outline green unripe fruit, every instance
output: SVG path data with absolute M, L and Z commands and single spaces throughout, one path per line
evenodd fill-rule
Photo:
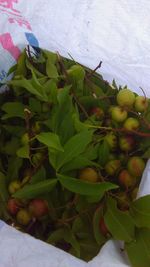
M 114 150 L 117 146 L 117 138 L 115 134 L 111 132 L 109 133 L 105 136 L 105 139 L 109 145 L 112 150 Z
M 127 169 L 126 171 L 125 169 L 121 171 L 118 177 L 118 178 L 120 185 L 121 185 L 125 188 L 127 189 L 131 188 L 135 185 L 136 181 L 136 178 L 129 173 Z
M 137 177 L 141 177 L 145 168 L 145 163 L 143 159 L 137 156 L 133 156 L 135 157 L 131 157 L 128 161 L 127 166 L 127 168 L 130 174 Z
M 113 107 L 111 112 L 111 116 L 113 120 L 119 123 L 120 122 L 124 122 L 122 121 L 126 120 L 128 114 L 126 113 L 128 112 L 121 107 L 117 106 L 115 107 Z
M 125 107 L 132 107 L 135 101 L 135 95 L 131 90 L 127 89 L 122 89 L 122 91 L 121 89 L 117 95 L 117 104 L 118 102 L 119 106 L 123 107 L 127 106 Z
M 131 151 L 134 147 L 135 146 L 135 142 L 132 136 L 126 135 L 128 136 L 123 136 L 119 138 L 119 146 L 122 151 L 127 152 Z
M 31 216 L 29 212 L 25 209 L 20 209 L 17 214 L 16 219 L 18 223 L 24 226 L 28 225 L 31 220 Z
M 118 160 L 112 160 L 108 162 L 105 166 L 105 171 L 106 171 L 108 175 L 114 175 L 119 168 L 120 166 L 120 161 Z
M 80 171 L 79 175 L 79 179 L 84 180 L 89 182 L 93 182 L 93 183 L 97 182 L 99 178 L 98 175 L 98 174 L 95 169 L 88 167 L 89 168 L 85 168 Z
M 130 117 L 128 118 L 127 118 L 123 125 L 124 128 L 129 131 L 133 131 L 138 129 L 140 124 L 139 123 L 139 122 L 136 118 Z
M 21 182 L 19 180 L 15 180 L 11 182 L 8 187 L 8 190 L 10 194 L 13 194 L 21 188 Z
M 146 110 L 148 107 L 148 99 L 146 97 L 142 96 L 138 96 L 135 98 L 135 102 L 134 106 L 136 111 L 138 112 L 142 112 L 146 111 Z

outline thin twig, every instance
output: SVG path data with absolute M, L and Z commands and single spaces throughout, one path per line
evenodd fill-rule
M 100 62 L 96 68 L 90 72 L 87 76 L 90 77 L 97 71 L 97 69 L 101 68 L 102 62 L 101 60 Z

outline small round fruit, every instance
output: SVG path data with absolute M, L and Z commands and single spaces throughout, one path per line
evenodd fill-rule
M 118 179 L 121 186 L 122 185 L 123 187 L 127 189 L 131 188 L 135 185 L 136 181 L 136 178 L 129 173 L 128 170 L 125 169 L 123 170 L 119 173 Z
M 31 216 L 29 212 L 25 209 L 20 209 L 17 214 L 16 218 L 18 223 L 24 226 L 28 225 L 31 220 Z
M 90 112 L 91 115 L 95 115 L 96 119 L 99 120 L 103 118 L 104 116 L 104 111 L 99 107 L 95 107 L 91 109 Z
M 79 179 L 84 180 L 89 182 L 93 182 L 93 183 L 97 182 L 99 177 L 97 171 L 95 169 L 88 167 L 89 168 L 85 168 L 80 171 L 79 175 Z
M 138 129 L 140 124 L 139 123 L 139 122 L 136 118 L 130 117 L 128 118 L 127 118 L 123 125 L 124 128 L 129 131 L 133 131 Z
M 102 234 L 102 236 L 103 234 L 106 238 L 108 233 L 109 235 L 109 231 L 106 225 L 103 217 L 101 217 L 100 220 L 99 224 L 100 230 L 100 231 Z
M 127 168 L 130 174 L 137 177 L 141 177 L 143 172 L 145 168 L 145 163 L 143 159 L 137 156 L 134 156 L 130 158 L 129 159 L 127 164 Z
M 112 132 L 108 133 L 105 137 L 105 139 L 109 145 L 109 146 L 113 151 L 117 146 L 117 139 L 116 135 Z
M 13 194 L 21 188 L 21 182 L 19 180 L 15 180 L 11 182 L 8 187 L 8 190 L 10 194 Z
M 21 140 L 22 145 L 25 145 L 29 143 L 29 137 L 28 133 L 26 133 L 22 135 Z
M 118 160 L 112 160 L 108 162 L 105 166 L 105 170 L 108 175 L 114 175 L 119 168 L 120 166 L 120 161 Z
M 135 95 L 131 90 L 127 89 L 123 89 L 119 91 L 117 95 L 117 102 L 119 105 L 120 106 L 124 107 L 124 106 L 128 107 L 132 107 L 135 101 Z
M 133 137 L 129 135 L 125 135 L 127 136 L 121 136 L 119 139 L 119 146 L 122 151 L 127 152 L 131 151 L 134 147 L 135 145 L 135 141 Z
M 7 206 L 8 212 L 12 215 L 16 215 L 19 210 L 19 201 L 15 199 L 11 198 L 8 200 Z
M 128 210 L 129 208 L 130 201 L 128 195 L 124 192 L 120 192 L 116 194 L 117 204 L 118 208 L 124 211 L 124 210 Z
M 42 199 L 35 199 L 31 201 L 29 205 L 29 211 L 31 215 L 37 218 L 39 218 L 47 214 L 48 214 L 48 205 L 47 201 L 46 201 Z
M 142 112 L 146 111 L 146 110 L 148 107 L 148 99 L 146 97 L 142 96 L 138 96 L 135 98 L 135 102 L 134 106 L 136 111 L 138 112 Z
M 124 122 L 122 121 L 126 120 L 128 114 L 126 110 L 125 111 L 122 107 L 116 106 L 114 107 L 113 107 L 111 112 L 111 116 L 113 120 L 119 123 L 120 122 Z

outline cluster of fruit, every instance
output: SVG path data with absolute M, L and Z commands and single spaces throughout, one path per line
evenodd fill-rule
M 150 156 L 150 100 L 145 96 L 140 96 L 130 90 L 126 87 L 118 88 L 115 83 L 111 86 L 99 75 L 93 71 L 70 60 L 61 57 L 57 54 L 42 50 L 38 57 L 32 56 L 33 51 L 25 50 L 22 54 L 17 64 L 10 72 L 14 71 L 14 78 L 8 82 L 10 90 L 0 95 L 0 102 L 1 106 L 0 113 L 1 120 L 0 129 L 0 182 L 1 186 L 0 193 L 0 214 L 1 218 L 23 231 L 65 250 L 74 255 L 87 261 L 94 257 L 106 241 L 111 238 L 125 241 L 125 248 L 133 266 L 139 266 L 134 263 L 134 258 L 130 246 L 138 238 L 137 233 L 146 237 L 140 227 L 147 227 L 147 216 L 144 222 L 141 210 L 137 216 L 138 206 L 136 199 L 138 189 L 147 160 Z M 135 211 L 132 205 L 137 205 Z M 138 223 L 139 217 L 143 223 Z

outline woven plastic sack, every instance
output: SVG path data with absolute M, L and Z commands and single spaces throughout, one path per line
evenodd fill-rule
M 0 82 L 5 80 L 9 69 L 17 60 L 23 48 L 28 44 L 35 46 L 39 46 L 53 51 L 57 51 L 64 56 L 69 56 L 69 54 L 77 61 L 94 69 L 102 59 L 103 63 L 100 71 L 103 75 L 105 79 L 111 82 L 115 78 L 116 82 L 122 85 L 126 84 L 139 94 L 142 93 L 140 86 L 144 89 L 146 95 L 150 97 L 150 89 L 149 91 L 150 77 L 149 53 L 150 47 L 149 41 L 150 31 L 149 24 L 150 2 L 145 0 L 140 2 L 136 0 L 133 2 L 129 0 L 120 1 L 114 0 L 71 0 L 61 0 L 57 1 L 53 0 L 38 0 L 34 1 L 12 0 L 0 0 Z M 86 263 L 58 249 L 28 235 L 23 234 L 0 221 L 0 267 L 39 267 L 100 267 L 130 267 L 127 258 L 121 251 L 122 243 L 115 241 L 109 241 L 104 245 L 99 254 L 90 262 Z M 144 172 L 138 196 L 150 194 L 150 161 Z

